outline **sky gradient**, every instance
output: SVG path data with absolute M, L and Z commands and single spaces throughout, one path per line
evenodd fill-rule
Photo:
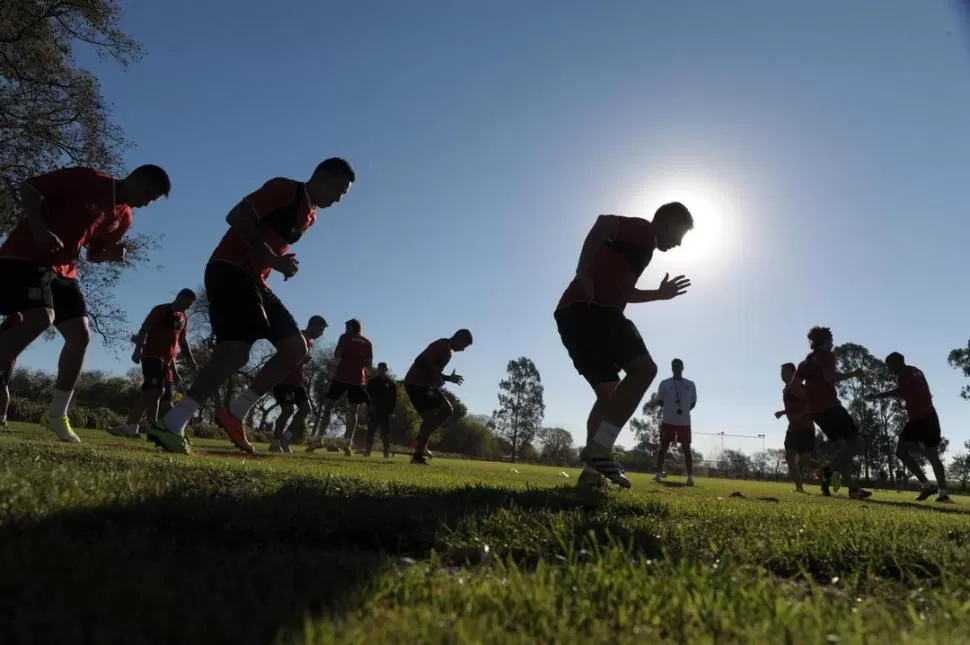
M 344 319 L 359 317 L 379 359 L 401 375 L 424 345 L 463 326 L 472 329 L 476 343 L 451 363 L 467 380 L 456 391 L 473 413 L 490 414 L 507 361 L 525 355 L 535 360 L 545 382 L 546 425 L 563 426 L 580 439 L 592 395 L 561 347 L 552 313 L 574 270 L 583 238 L 599 212 L 649 217 L 660 202 L 677 198 L 695 211 L 697 226 L 680 249 L 656 254 L 640 285 L 652 289 L 666 272 L 687 273 L 695 286 L 679 300 L 627 307 L 666 378 L 671 358 L 682 358 L 700 396 L 693 418 L 696 448 L 713 458 L 720 440 L 700 433 L 767 434 L 767 447 L 781 447 L 785 424 L 771 415 L 780 405 L 779 364 L 806 354 L 805 332 L 813 323 L 832 326 L 837 342 L 859 342 L 880 356 L 897 349 L 928 375 L 945 433 L 956 446 L 970 438 L 970 405 L 957 398 L 963 378 L 945 362 L 949 350 L 967 343 L 970 306 L 964 294 L 970 155 L 970 45 L 961 4 L 947 0 L 784 3 L 765 0 L 659 2 L 536 0 L 481 3 L 420 0 L 339 3 L 292 0 L 276 7 L 250 0 L 202 3 L 176 0 L 164 3 L 124 2 L 124 28 L 145 46 L 146 57 L 126 72 L 82 56 L 97 71 L 117 121 L 137 145 L 127 156 L 127 164 L 158 163 L 170 171 L 172 198 L 136 213 L 135 231 L 165 233 L 157 264 L 127 276 L 119 290 L 133 330 L 152 306 L 201 283 L 205 261 L 225 230 L 224 215 L 240 198 L 274 175 L 305 179 L 321 159 L 339 154 L 353 163 L 359 179 L 342 204 L 319 213 L 318 223 L 295 248 L 302 266 L 295 280 L 270 282 L 299 320 L 322 313 L 333 325 L 324 340 L 334 341 Z M 31 347 L 21 364 L 52 370 L 60 344 L 56 341 Z M 94 345 L 85 368 L 122 372 L 131 366 Z M 753 453 L 761 440 L 736 439 L 726 445 Z M 617 443 L 630 447 L 633 434 L 625 428 Z

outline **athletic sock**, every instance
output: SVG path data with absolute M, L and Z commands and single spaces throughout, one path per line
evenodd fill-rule
M 185 396 L 166 414 L 163 420 L 163 424 L 168 431 L 178 434 L 183 434 L 185 426 L 198 410 L 200 406 L 199 403 L 187 396 Z
M 62 390 L 54 389 L 49 409 L 49 415 L 52 420 L 67 416 L 68 409 L 73 395 L 73 390 L 66 391 Z
M 239 420 L 243 420 L 261 395 L 254 392 L 247 388 L 246 390 L 232 399 L 229 406 L 229 411 L 232 416 Z
M 591 443 L 608 452 L 612 451 L 619 433 L 621 429 L 613 425 L 608 422 L 604 421 L 593 436 Z

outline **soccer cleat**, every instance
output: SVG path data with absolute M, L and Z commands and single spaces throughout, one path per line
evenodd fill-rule
M 872 493 L 860 488 L 855 489 L 850 489 L 849 493 L 849 497 L 853 499 L 857 499 L 862 500 L 870 498 L 872 495 Z
M 941 494 L 935 501 L 942 504 L 955 504 L 954 500 L 952 500 L 948 494 Z
M 251 454 L 255 453 L 255 449 L 248 439 L 245 428 L 242 422 L 231 414 L 228 408 L 223 407 L 217 410 L 216 417 L 217 424 L 226 432 L 233 444 L 243 451 Z
M 618 463 L 614 460 L 610 454 L 598 454 L 587 447 L 580 452 L 580 458 L 586 465 L 591 467 L 604 477 L 622 488 L 628 489 L 633 486 L 627 477 L 626 477 Z
M 291 454 L 292 452 L 291 444 L 292 440 L 292 434 L 289 432 L 284 432 L 281 437 L 279 441 L 279 445 L 283 453 Z
M 938 487 L 930 485 L 925 487 L 921 488 L 921 492 L 915 501 L 924 501 L 933 495 L 938 493 Z
M 69 443 L 81 443 L 81 440 L 73 430 L 68 416 L 62 416 L 55 419 L 50 419 L 49 426 L 55 433 L 61 441 Z
M 837 493 L 841 489 L 842 477 L 840 472 L 836 471 L 831 474 L 831 491 Z
M 577 487 L 579 488 L 591 490 L 598 490 L 605 487 L 605 480 L 602 475 L 584 470 L 580 475 L 577 481 Z
M 170 432 L 164 425 L 163 421 L 157 421 L 146 431 L 146 438 L 153 443 L 167 452 L 182 454 L 191 454 L 190 447 L 186 439 L 182 434 Z
M 113 436 L 128 438 L 141 438 L 138 430 L 132 431 L 126 423 L 121 425 L 115 426 L 107 429 L 107 432 Z
M 284 452 L 281 446 L 281 440 L 273 440 L 269 447 L 269 452 L 274 453 L 282 453 Z
M 410 464 L 415 465 L 420 465 L 429 466 L 430 464 L 424 456 L 417 455 L 411 458 Z

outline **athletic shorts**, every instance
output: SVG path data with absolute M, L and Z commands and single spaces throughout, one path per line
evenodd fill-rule
M 921 418 L 908 421 L 899 436 L 899 441 L 920 444 L 929 448 L 934 448 L 938 447 L 941 441 L 941 428 L 937 413 L 934 409 L 931 413 Z
M 277 385 L 272 391 L 276 400 L 280 405 L 292 405 L 299 406 L 309 402 L 308 393 L 304 387 L 285 383 Z
M 663 423 L 660 429 L 661 435 L 661 439 L 669 443 L 676 443 L 690 445 L 692 437 L 690 425 L 679 425 L 667 423 Z
M 326 398 L 332 401 L 337 401 L 346 393 L 348 402 L 353 405 L 370 403 L 370 397 L 364 385 L 356 384 L 350 384 L 337 381 L 333 381 L 329 389 L 325 395 Z
M 812 415 L 812 420 L 831 442 L 840 439 L 848 440 L 860 435 L 860 433 L 854 421 L 846 410 L 840 403 L 827 409 Z
M 784 442 L 784 449 L 788 452 L 794 452 L 800 454 L 813 453 L 815 446 L 815 431 L 813 427 L 799 430 L 789 430 L 786 434 Z
M 299 328 L 292 315 L 268 287 L 252 279 L 241 269 L 227 262 L 215 261 L 206 266 L 204 282 L 209 306 L 210 325 L 218 343 L 231 341 L 253 343 L 262 339 L 268 340 L 275 345 L 286 339 L 300 334 Z
M 163 390 L 161 400 L 166 401 L 171 401 L 174 394 L 174 384 L 171 378 L 171 371 L 169 366 L 161 360 L 156 358 L 142 358 L 141 363 L 143 378 L 142 391 L 159 389 Z
M 0 371 L 0 387 L 5 387 L 9 385 L 12 375 L 13 368 L 12 366 Z
M 415 410 L 422 416 L 437 409 L 446 407 L 451 409 L 451 404 L 439 388 L 404 384 L 405 390 Z
M 61 278 L 49 267 L 31 261 L 0 257 L 0 314 L 9 315 L 39 308 L 53 309 L 55 313 L 54 325 L 56 326 L 68 320 L 86 317 L 87 313 L 86 304 L 76 279 Z
M 570 357 L 576 370 L 593 386 L 620 380 L 619 372 L 633 360 L 648 354 L 644 341 L 634 324 L 626 318 L 620 309 L 581 303 L 562 308 L 555 312 L 555 317 L 562 342 Z

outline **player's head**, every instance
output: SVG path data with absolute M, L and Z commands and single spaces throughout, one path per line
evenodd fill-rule
M 346 160 L 337 157 L 326 159 L 317 166 L 307 184 L 308 193 L 311 200 L 318 207 L 325 208 L 337 203 L 349 190 L 356 178 L 355 172 Z
M 151 163 L 137 167 L 119 183 L 118 190 L 120 194 L 116 195 L 119 202 L 126 203 L 133 207 L 144 207 L 163 196 L 169 196 L 171 189 L 171 184 L 168 174 L 160 167 Z
M 305 332 L 305 337 L 312 339 L 316 339 L 323 335 L 328 325 L 325 319 L 322 316 L 314 315 L 309 318 Z
M 781 378 L 785 383 L 789 383 L 794 376 L 797 369 L 794 363 L 788 362 L 781 365 Z
M 386 362 L 379 362 L 377 367 L 378 375 L 381 377 L 386 377 L 388 373 L 388 367 Z
M 451 348 L 455 351 L 464 351 L 467 347 L 471 345 L 473 340 L 471 332 L 467 329 L 461 329 L 456 332 L 453 335 L 449 340 Z
M 821 326 L 814 326 L 809 331 L 807 336 L 811 350 L 820 349 L 832 350 L 834 342 L 833 335 L 830 328 Z
M 900 352 L 893 352 L 887 355 L 884 362 L 889 370 L 894 374 L 898 374 L 906 365 L 904 357 Z
M 188 310 L 196 301 L 197 297 L 194 291 L 188 288 L 184 288 L 178 292 L 172 304 L 173 309 L 180 312 Z
M 674 376 L 678 378 L 682 376 L 684 368 L 684 364 L 682 360 L 678 358 L 674 358 L 671 364 L 671 368 Z
M 652 222 L 657 240 L 657 250 L 666 251 L 681 245 L 684 235 L 694 227 L 693 217 L 689 210 L 679 201 L 662 205 L 656 212 Z
M 357 319 L 351 319 L 345 322 L 345 326 L 346 332 L 353 335 L 360 334 L 362 331 L 362 323 Z

